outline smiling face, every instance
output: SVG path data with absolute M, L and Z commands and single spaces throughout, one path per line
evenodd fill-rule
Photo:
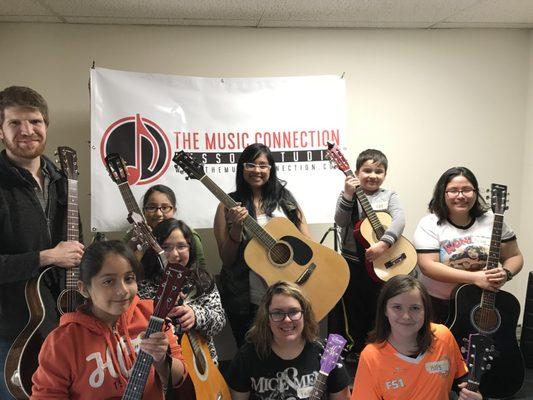
M 79 283 L 81 291 L 86 295 L 88 294 L 91 300 L 91 313 L 106 324 L 113 325 L 123 313 L 127 310 L 134 298 L 137 292 L 137 285 L 136 278 L 131 265 L 127 259 L 116 253 L 108 253 L 105 257 L 100 270 L 96 275 L 91 278 L 91 285 L 85 286 L 82 281 Z
M 359 180 L 362 188 L 366 192 L 364 193 L 370 194 L 375 192 L 379 189 L 383 182 L 386 176 L 386 170 L 384 166 L 380 163 L 375 163 L 374 160 L 366 160 L 360 167 L 355 174 Z
M 273 341 L 282 346 L 292 343 L 295 344 L 302 340 L 302 333 L 304 326 L 304 317 L 300 312 L 300 318 L 294 321 L 290 319 L 288 315 L 284 316 L 283 320 L 277 322 L 272 320 L 272 317 L 269 317 L 269 323 L 273 336 Z M 278 312 L 283 313 L 289 313 L 293 315 L 297 314 L 298 310 L 302 311 L 302 307 L 298 300 L 290 296 L 282 294 L 275 294 L 272 298 L 269 308 L 269 314 Z
M 475 203 L 477 198 L 477 192 L 471 190 L 475 187 L 464 175 L 457 175 L 449 181 L 446 187 L 444 195 L 445 197 L 445 203 L 448 209 L 451 220 L 452 219 L 459 217 L 468 215 Z
M 245 182 L 253 189 L 259 189 L 269 181 L 270 175 L 270 169 L 266 166 L 270 166 L 267 156 L 264 154 L 262 154 L 257 157 L 250 163 L 245 163 L 243 170 L 243 177 Z M 257 165 L 251 168 L 251 164 Z
M 165 255 L 170 263 L 176 264 L 180 264 L 184 266 L 188 265 L 190 254 L 190 246 L 185 237 L 183 233 L 180 229 L 174 229 L 164 242 L 162 243 L 161 248 L 165 251 Z
M 21 107 L 7 107 L 4 111 L 4 121 L 0 129 L 0 139 L 2 139 L 5 146 L 8 157 L 13 160 L 21 159 L 33 159 L 39 157 L 43 152 L 45 147 L 47 135 L 47 127 L 41 112 L 33 108 Z
M 425 312 L 422 298 L 418 289 L 415 288 L 391 298 L 386 303 L 385 314 L 388 319 L 391 329 L 390 335 L 396 339 L 402 341 L 411 341 L 416 339 L 418 332 L 422 327 L 424 323 Z
M 149 197 L 143 210 L 145 215 L 146 220 L 148 224 L 153 229 L 157 224 L 166 219 L 172 218 L 174 216 L 175 208 L 172 203 L 168 196 L 164 193 L 158 191 L 154 191 Z

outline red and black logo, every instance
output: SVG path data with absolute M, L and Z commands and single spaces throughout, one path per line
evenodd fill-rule
M 171 152 L 169 139 L 162 129 L 153 121 L 137 115 L 123 118 L 110 125 L 104 134 L 100 146 L 100 150 L 102 161 L 105 166 L 105 157 L 110 153 L 119 153 L 127 165 L 129 185 L 142 185 L 150 183 L 160 178 L 168 169 L 171 159 Z

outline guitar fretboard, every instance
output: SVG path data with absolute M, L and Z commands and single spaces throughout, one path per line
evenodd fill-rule
M 490 243 L 489 251 L 486 268 L 489 269 L 497 268 L 500 260 L 501 241 L 503 225 L 503 214 L 495 214 L 493 226 Z M 491 291 L 483 290 L 482 294 L 481 305 L 482 308 L 495 309 L 495 305 L 496 293 Z
M 78 207 L 78 181 L 74 179 L 68 179 L 67 183 L 68 187 L 67 192 L 67 241 L 79 241 L 79 230 Z M 77 290 L 77 283 L 79 275 L 79 266 L 74 268 L 70 268 L 66 270 L 66 289 Z
M 145 219 L 134 197 L 130 187 L 127 182 L 123 182 L 118 184 L 119 189 L 127 208 L 129 213 L 137 213 Z
M 309 398 L 309 400 L 321 400 L 326 389 L 327 375 L 321 372 L 317 375 L 317 379 L 315 382 L 313 389 Z
M 153 357 L 141 350 L 140 350 L 135 361 L 126 389 L 122 397 L 123 400 L 138 400 L 142 399 L 144 390 L 149 373 L 153 363 Z M 164 320 L 153 315 L 150 319 L 146 332 L 145 337 L 149 337 L 153 333 L 162 331 Z
M 276 239 L 274 238 L 258 224 L 256 220 L 248 215 L 244 221 L 245 228 L 267 249 L 270 250 L 276 243 Z M 228 195 L 210 178 L 205 174 L 200 180 L 228 209 L 237 206 L 237 203 Z
M 356 189 L 355 194 L 358 200 L 376 235 L 378 240 L 384 235 L 385 229 L 371 205 L 365 193 L 361 186 L 358 186 Z M 346 176 L 354 177 L 355 175 L 351 169 L 342 170 Z

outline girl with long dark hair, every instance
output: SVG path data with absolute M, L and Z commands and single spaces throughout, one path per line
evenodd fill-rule
M 465 167 L 453 167 L 444 172 L 436 183 L 429 207 L 430 214 L 421 219 L 415 231 L 414 244 L 418 253 L 418 264 L 422 273 L 420 277 L 430 294 L 435 312 L 435 322 L 443 323 L 447 321 L 449 310 L 449 302 L 457 285 L 465 283 L 474 284 L 483 289 L 494 291 L 499 289 L 522 269 L 523 258 L 518 246 L 515 233 L 504 223 L 502 227 L 501 240 L 500 267 L 487 270 L 485 269 L 494 221 L 494 215 L 479 192 L 478 182 L 472 171 Z
M 95 243 L 87 247 L 80 264 L 78 288 L 88 301 L 75 312 L 65 314 L 61 317 L 60 326 L 50 333 L 46 339 L 39 355 L 39 366 L 33 377 L 32 399 L 74 399 L 93 398 L 98 399 L 121 398 L 125 390 L 139 348 L 153 357 L 153 365 L 149 373 L 143 397 L 151 399 L 164 399 L 167 383 L 176 386 L 181 384 L 186 373 L 179 346 L 171 329 L 164 332 L 155 332 L 148 338 L 143 337 L 154 308 L 152 300 L 140 300 L 137 294 L 137 279 L 141 274 L 141 267 L 130 249 L 122 241 L 104 241 Z
M 243 222 L 248 215 L 254 218 L 261 225 L 265 225 L 271 218 L 279 216 L 288 217 L 304 235 L 310 236 L 304 214 L 290 191 L 285 187 L 286 183 L 278 178 L 275 161 L 269 148 L 261 143 L 254 143 L 243 150 L 237 163 L 236 188 L 230 195 L 239 205 L 228 210 L 221 202 L 217 209 L 214 222 L 214 231 L 223 265 L 221 273 L 221 291 L 223 304 L 228 316 L 237 345 L 241 346 L 244 342 L 244 337 L 253 319 L 259 303 L 266 290 L 266 284 L 259 275 L 249 269 L 244 260 L 244 249 L 251 237 L 244 229 Z

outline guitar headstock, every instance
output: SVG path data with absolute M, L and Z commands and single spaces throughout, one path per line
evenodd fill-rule
M 76 151 L 69 147 L 65 146 L 61 146 L 57 148 L 56 154 L 58 157 L 58 161 L 62 170 L 66 175 L 68 179 L 77 180 L 79 173 L 78 168 L 77 155 Z
M 323 353 L 320 364 L 320 372 L 328 374 L 335 368 L 338 359 L 347 341 L 341 335 L 335 334 L 330 334 L 328 337 L 326 346 Z
M 117 185 L 128 182 L 128 174 L 126 164 L 125 162 L 118 153 L 109 153 L 105 158 L 105 165 L 108 172 L 111 178 Z
M 468 355 L 466 361 L 469 372 L 468 373 L 468 386 L 469 390 L 477 390 L 481 380 L 481 378 L 485 371 L 491 368 L 492 357 L 495 352 L 493 341 L 490 337 L 480 334 L 471 334 L 469 337 L 469 342 Z
M 203 165 L 196 161 L 191 155 L 186 153 L 182 150 L 183 151 L 176 152 L 173 158 L 173 161 L 176 165 L 176 170 L 178 170 L 178 167 L 185 172 L 190 179 L 196 179 L 200 180 L 206 175 L 203 168 Z
M 153 315 L 160 318 L 164 319 L 176 304 L 180 292 L 189 274 L 190 270 L 180 264 L 171 264 L 169 263 L 165 269 L 155 299 L 156 304 Z
M 141 243 L 145 244 L 149 246 L 158 254 L 164 253 L 161 247 L 154 236 L 150 228 L 142 216 L 138 215 L 140 214 L 130 212 L 127 218 L 128 222 L 133 225 L 133 230 L 135 238 Z
M 328 142 L 327 156 L 332 164 L 337 168 L 346 174 L 351 170 L 348 162 L 343 154 L 337 145 L 331 142 Z
M 507 202 L 507 196 L 508 194 L 506 185 L 499 184 L 493 183 L 490 190 L 490 202 L 492 210 L 496 214 L 503 214 L 508 209 Z

